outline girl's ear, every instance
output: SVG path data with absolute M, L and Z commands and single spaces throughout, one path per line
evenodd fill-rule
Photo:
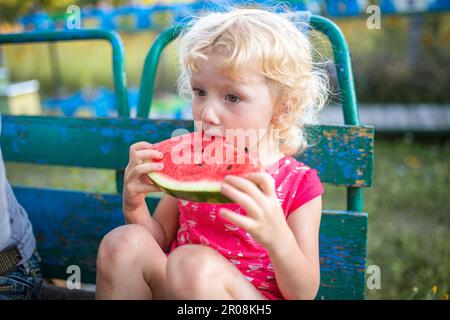
M 278 109 L 278 113 L 277 116 L 280 117 L 281 117 L 287 113 L 289 113 L 293 106 L 294 106 L 297 99 L 294 97 L 290 96 L 285 98 L 284 99 L 281 105 Z
M 285 113 L 290 111 L 291 110 L 297 105 L 298 101 L 298 97 L 293 95 L 290 95 L 286 100 L 284 104 L 283 103 L 283 108 L 282 113 Z
M 275 104 L 275 110 L 272 119 L 272 123 L 275 124 L 279 123 L 285 115 L 289 113 L 298 102 L 298 97 L 287 92 L 287 90 L 283 90 L 276 100 Z
M 298 96 L 290 95 L 291 96 L 284 97 L 279 107 L 277 107 L 272 118 L 272 124 L 276 125 L 285 120 L 282 119 L 287 115 L 294 110 L 296 110 L 296 107 L 299 102 L 299 98 Z
M 296 106 L 299 102 L 299 98 L 296 96 L 294 96 L 290 98 L 291 102 L 291 106 Z

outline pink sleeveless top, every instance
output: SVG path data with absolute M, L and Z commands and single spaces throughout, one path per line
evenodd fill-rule
M 171 246 L 171 250 L 185 244 L 200 244 L 210 246 L 221 254 L 238 268 L 245 277 L 266 297 L 270 299 L 284 299 L 276 283 L 274 269 L 269 258 L 267 250 L 250 236 L 246 231 L 223 219 L 218 212 L 220 208 L 226 208 L 245 215 L 245 210 L 235 203 L 225 204 L 213 204 L 178 200 L 179 215 L 179 227 L 176 237 Z M 300 206 L 325 192 L 316 171 L 301 163 L 291 156 L 286 156 L 266 170 L 275 179 L 276 192 L 282 206 L 286 218 Z

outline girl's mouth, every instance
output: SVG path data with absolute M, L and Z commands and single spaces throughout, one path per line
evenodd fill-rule
M 215 138 L 219 138 L 217 137 L 223 138 L 224 136 L 221 132 L 220 130 L 216 129 L 206 129 L 208 130 L 203 130 L 203 136 L 209 139 Z

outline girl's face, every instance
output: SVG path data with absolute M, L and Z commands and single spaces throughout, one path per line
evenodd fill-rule
M 201 124 L 201 128 L 207 136 L 219 136 L 226 137 L 230 130 L 235 130 L 239 129 L 245 132 L 254 131 L 260 140 L 262 137 L 261 132 L 267 133 L 273 114 L 273 103 L 269 87 L 264 77 L 253 70 L 249 69 L 240 74 L 242 80 L 234 80 L 224 75 L 220 68 L 221 56 L 213 55 L 207 61 L 203 60 L 197 61 L 197 72 L 193 72 L 190 79 L 192 91 L 192 107 L 194 120 L 197 125 Z

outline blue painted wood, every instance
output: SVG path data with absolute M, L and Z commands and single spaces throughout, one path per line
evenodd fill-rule
M 87 119 L 32 116 L 2 116 L 2 133 L 0 140 L 5 160 L 32 163 L 112 169 L 125 169 L 128 160 L 129 146 L 134 143 L 142 140 L 154 143 L 170 138 L 175 131 L 183 130 L 187 132 L 194 129 L 193 121 L 175 120 L 124 119 L 119 118 Z M 370 186 L 372 181 L 373 143 L 374 131 L 373 127 L 345 125 L 324 125 L 307 127 L 311 137 L 309 142 L 315 145 L 302 154 L 295 157 L 318 171 L 322 182 L 340 185 L 361 187 Z
M 43 269 L 45 277 L 67 279 L 68 275 L 66 271 L 69 265 L 78 265 L 81 270 L 81 281 L 85 283 L 95 283 L 95 264 L 97 251 L 101 240 L 110 230 L 125 223 L 121 210 L 121 195 L 114 195 L 94 194 L 79 192 L 15 187 L 14 191 L 19 201 L 27 211 L 30 217 L 37 239 L 39 251 L 43 259 Z M 321 286 L 316 299 L 364 299 L 364 282 L 366 251 L 367 214 L 363 213 L 339 211 L 324 211 L 320 233 Z M 149 198 L 148 203 L 152 213 L 159 200 L 155 198 Z
M 128 149 L 132 143 L 143 140 L 157 142 L 170 137 L 173 131 L 182 128 L 192 132 L 193 123 L 189 121 L 134 119 L 89 119 L 19 116 L 3 116 L 1 142 L 5 160 L 33 163 L 56 164 L 101 168 L 123 169 L 127 163 Z M 20 202 L 29 213 L 38 242 L 38 246 L 43 258 L 44 277 L 67 278 L 66 270 L 69 265 L 78 265 L 82 270 L 82 282 L 95 283 L 95 261 L 98 247 L 103 236 L 116 227 L 125 223 L 121 210 L 121 194 L 108 195 L 80 192 L 16 187 L 15 191 Z M 324 211 L 320 232 L 321 285 L 317 299 L 364 299 L 364 283 L 367 230 L 367 213 L 340 211 Z M 357 126 L 330 126 L 307 127 L 316 139 L 315 145 L 298 159 L 318 169 L 323 182 L 359 186 L 370 185 L 373 159 L 373 128 Z M 159 199 L 148 199 L 150 209 L 153 213 Z
M 81 192 L 15 187 L 14 191 L 18 200 L 28 213 L 37 241 L 39 251 L 43 259 L 42 265 L 45 277 L 65 279 L 69 276 L 66 272 L 69 265 L 78 265 L 81 269 L 81 281 L 87 283 L 95 283 L 95 259 L 100 242 L 103 236 L 116 227 L 125 223 L 121 208 L 121 195 L 94 194 Z
M 319 236 L 321 275 L 321 284 L 316 299 L 364 299 L 366 260 L 367 254 L 366 250 L 367 244 L 367 231 L 368 215 L 364 212 L 356 212 L 324 210 L 322 217 Z

